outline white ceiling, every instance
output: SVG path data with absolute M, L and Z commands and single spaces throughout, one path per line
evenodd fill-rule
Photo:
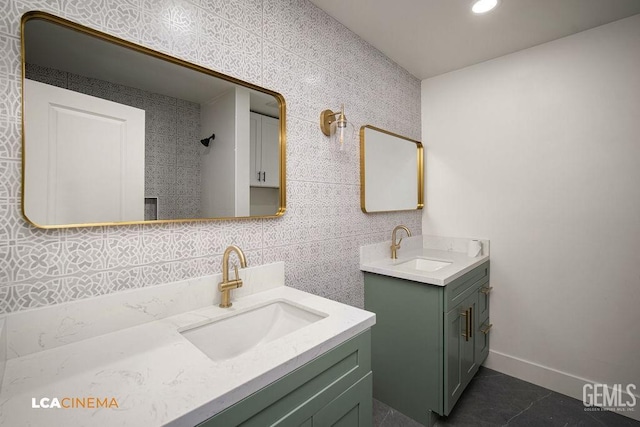
M 418 78 L 423 79 L 431 77 L 511 53 L 640 13 L 640 0 L 503 0 L 495 10 L 483 15 L 475 15 L 470 10 L 473 0 L 310 0 Z

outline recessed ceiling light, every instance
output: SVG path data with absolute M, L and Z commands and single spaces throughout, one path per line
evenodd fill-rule
M 472 11 L 477 14 L 483 14 L 492 10 L 498 5 L 498 0 L 476 0 L 472 7 Z

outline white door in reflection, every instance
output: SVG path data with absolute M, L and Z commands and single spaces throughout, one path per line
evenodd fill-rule
M 25 157 L 28 161 L 25 173 L 25 188 L 24 211 L 28 219 L 34 223 L 43 226 L 62 224 L 103 223 L 144 220 L 145 111 L 139 109 L 34 81 L 24 79 L 25 105 Z

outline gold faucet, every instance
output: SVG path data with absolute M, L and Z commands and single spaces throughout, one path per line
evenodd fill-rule
M 229 280 L 229 258 L 232 251 L 235 251 L 240 261 L 241 268 L 246 268 L 247 264 L 245 255 L 241 249 L 234 245 L 230 245 L 225 251 L 223 256 L 222 267 L 223 275 L 222 282 L 219 283 L 219 291 L 222 293 L 220 307 L 225 308 L 231 307 L 230 294 L 231 289 L 242 287 L 243 283 L 238 274 L 238 268 L 237 264 L 234 264 L 235 274 L 235 280 Z
M 400 229 L 404 230 L 406 232 L 407 236 L 407 237 L 411 237 L 411 233 L 409 229 L 404 225 L 397 225 L 393 230 L 392 234 L 391 253 L 391 258 L 393 259 L 397 259 L 397 249 L 401 248 L 400 244 L 402 240 L 402 237 L 396 244 L 396 232 Z

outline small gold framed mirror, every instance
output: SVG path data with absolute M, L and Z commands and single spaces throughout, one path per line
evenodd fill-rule
M 424 208 L 424 153 L 422 143 L 367 124 L 360 129 L 360 151 L 361 208 L 364 213 L 412 210 Z

